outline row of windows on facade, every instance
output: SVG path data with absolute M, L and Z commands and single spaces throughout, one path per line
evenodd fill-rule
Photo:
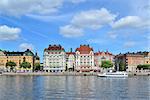
M 90 62 L 75 62 L 78 63 L 94 63 L 92 61 Z M 48 62 L 51 63 L 64 63 L 62 62 Z
M 60 58 L 47 58 L 48 60 L 60 60 Z M 92 60 L 90 58 L 84 59 L 86 58 L 80 58 L 80 60 Z M 67 61 L 69 58 L 66 58 Z M 65 58 L 61 58 L 63 60 Z M 72 59 L 74 59 L 73 57 Z M 45 59 L 46 59 L 46 58 L 45 58 Z
M 48 54 L 60 54 L 62 52 L 48 52 Z
M 58 56 L 54 55 L 48 55 L 48 57 L 62 57 L 64 55 L 56 55 Z M 91 57 L 92 58 L 94 56 L 80 56 L 82 58 L 90 58 Z M 77 56 L 78 59 L 80 57 L 78 56 Z

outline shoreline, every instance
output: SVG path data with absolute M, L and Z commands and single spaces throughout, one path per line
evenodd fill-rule
M 4 73 L 0 74 L 0 76 L 97 76 L 98 73 L 81 73 L 69 72 L 57 73 L 53 73 L 39 72 L 34 72 L 26 73 L 28 72 L 24 73 Z M 132 76 L 150 76 L 150 72 L 146 73 L 129 73 L 129 77 Z
M 0 75 L 5 76 L 97 76 L 97 73 L 49 73 L 41 72 L 38 72 L 34 73 L 3 73 Z

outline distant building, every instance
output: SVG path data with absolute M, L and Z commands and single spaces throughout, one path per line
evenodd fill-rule
M 27 70 L 30 70 L 31 71 L 33 67 L 35 61 L 38 62 L 40 62 L 40 58 L 36 59 L 34 58 L 38 55 L 34 56 L 33 52 L 28 49 L 26 51 L 22 52 L 16 52 L 12 51 L 14 52 L 4 51 L 0 50 L 0 69 L 5 70 L 6 70 L 6 63 L 9 61 L 15 62 L 16 64 L 16 69 L 17 71 L 20 70 L 20 64 L 24 61 L 29 62 L 31 64 L 31 68 Z
M 150 52 L 146 52 L 148 53 L 145 53 L 144 58 L 144 63 L 146 64 L 150 64 Z
M 44 51 L 43 64 L 44 66 L 43 67 L 44 71 L 49 72 L 61 72 L 65 71 L 66 67 L 66 66 L 65 51 L 63 47 L 60 45 L 49 45 L 49 46 L 47 49 L 46 47 Z
M 76 49 L 76 53 L 75 51 L 76 55 L 76 68 L 75 66 L 76 71 L 81 72 L 89 72 L 94 70 L 94 53 L 93 48 L 92 48 L 88 45 L 80 45 L 80 47 Z
M 114 62 L 114 55 L 111 53 L 107 51 L 105 52 L 101 51 L 103 52 L 97 51 L 99 52 L 94 53 L 94 56 L 95 66 L 100 67 L 101 67 L 102 61 L 106 61 L 107 60 L 112 62 L 113 64 Z
M 34 58 L 34 64 L 37 63 L 41 64 L 40 63 L 40 58 L 37 53 L 35 53 Z
M 135 72 L 137 70 L 137 66 L 141 64 L 144 64 L 144 55 L 141 53 L 128 53 L 124 54 L 120 54 L 115 57 L 115 60 L 117 64 L 116 65 L 118 70 L 120 66 L 119 65 L 120 62 L 124 64 L 125 66 L 126 71 L 133 72 Z
M 72 52 L 72 48 L 70 52 L 66 52 L 66 70 L 69 71 L 74 71 L 75 67 L 76 58 L 75 57 L 75 52 Z

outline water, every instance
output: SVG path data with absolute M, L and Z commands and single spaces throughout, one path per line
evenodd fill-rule
M 94 76 L 0 76 L 0 100 L 150 100 L 150 77 L 146 76 L 137 76 L 129 78 L 121 79 L 123 78 L 102 78 Z

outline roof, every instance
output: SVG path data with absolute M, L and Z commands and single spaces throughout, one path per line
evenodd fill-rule
M 80 52 L 80 54 L 89 54 L 92 50 L 93 52 L 93 48 L 92 48 L 88 45 L 80 45 L 80 47 L 75 50 Z
M 121 53 L 115 56 L 148 56 L 148 55 L 150 52 L 146 51 L 143 52 L 141 51 L 137 52 L 128 52 L 124 54 L 121 54 Z
M 28 49 L 26 51 L 22 52 L 16 51 L 18 52 L 14 51 L 10 52 L 11 51 L 5 51 L 3 52 L 7 55 L 5 56 L 25 56 L 23 55 L 28 56 L 34 56 L 33 52 Z
M 60 45 L 49 45 L 49 47 L 44 49 L 47 50 L 52 50 L 50 51 L 60 50 L 64 51 L 64 48 Z
M 112 55 L 113 57 L 113 54 L 107 51 L 105 52 L 102 51 L 102 52 L 99 51 L 93 54 L 98 56 L 99 55 L 104 55 L 102 54 L 107 55 Z
M 67 55 L 72 55 L 70 54 L 75 55 L 75 52 L 66 52 Z

